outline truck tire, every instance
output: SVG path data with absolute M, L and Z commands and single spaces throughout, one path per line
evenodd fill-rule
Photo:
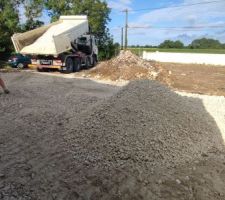
M 94 67 L 97 63 L 97 59 L 96 55 L 93 55 L 93 60 L 92 67 Z
M 43 69 L 42 69 L 38 67 L 37 68 L 38 73 L 39 72 L 43 72 Z
M 68 73 L 72 73 L 74 70 L 74 62 L 72 58 L 70 57 L 69 56 L 66 60 L 65 67 L 66 65 L 66 72 Z
M 47 70 L 46 69 L 37 67 L 37 71 L 40 72 L 46 72 Z
M 80 71 L 81 65 L 81 63 L 80 58 L 75 57 L 74 64 L 74 70 L 72 71 L 76 72 Z
M 86 59 L 86 64 L 85 68 L 88 69 L 91 67 L 92 67 L 91 59 L 92 58 L 88 56 Z

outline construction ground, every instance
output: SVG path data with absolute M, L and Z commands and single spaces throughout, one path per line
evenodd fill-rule
M 119 56 L 109 61 L 100 63 L 94 68 L 74 74 L 61 74 L 57 72 L 48 72 L 40 73 L 32 70 L 18 71 L 1 70 L 1 76 L 6 81 L 11 93 L 8 95 L 0 94 L 0 199 L 7 200 L 97 200 L 101 199 L 110 200 L 152 199 L 159 200 L 225 200 L 225 76 L 225 67 L 198 65 L 186 65 L 180 64 L 147 62 L 128 52 L 122 52 Z

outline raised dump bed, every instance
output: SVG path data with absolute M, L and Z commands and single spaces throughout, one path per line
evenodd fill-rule
M 61 16 L 59 21 L 50 24 L 30 31 L 23 33 L 14 34 L 12 37 L 13 44 L 17 52 L 24 54 L 39 55 L 58 55 L 64 52 L 68 51 L 72 49 L 71 43 L 79 37 L 89 32 L 89 27 L 88 23 L 87 16 Z

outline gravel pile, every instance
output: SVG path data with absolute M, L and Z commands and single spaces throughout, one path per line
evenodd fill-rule
M 153 81 L 135 81 L 131 83 L 110 99 L 95 107 L 83 113 L 78 121 L 71 120 L 69 127 L 73 127 L 71 131 L 65 137 L 69 145 L 70 152 L 72 152 L 77 163 L 82 163 L 88 166 L 93 166 L 102 167 L 105 169 L 126 168 L 128 171 L 133 168 L 143 170 L 149 173 L 160 167 L 169 168 L 197 159 L 203 155 L 215 150 L 223 148 L 223 142 L 220 132 L 211 116 L 207 113 L 201 100 L 193 98 L 183 97 L 175 93 L 158 83 Z
M 94 68 L 88 71 L 85 71 L 81 72 L 83 77 L 93 77 L 99 79 L 103 79 L 115 81 L 129 80 L 144 79 L 148 79 L 155 80 L 158 74 L 158 70 L 154 67 L 148 62 L 140 58 L 134 54 L 130 51 L 126 50 L 128 51 L 121 51 L 119 55 L 116 57 L 108 61 L 102 62 Z
M 4 77 L 11 92 L 9 95 L 0 94 L 0 199 L 15 199 L 26 200 L 31 199 L 52 200 L 83 200 L 87 199 L 96 200 L 147 200 L 151 199 L 160 200 L 170 199 L 181 200 L 203 199 L 208 200 L 224 200 L 225 194 L 225 153 L 218 151 L 223 148 L 221 133 L 218 128 L 222 131 L 224 126 L 225 102 L 223 97 L 206 97 L 199 99 L 202 95 L 191 95 L 182 93 L 183 96 L 177 94 L 158 83 L 153 81 L 136 81 L 123 88 L 101 84 L 89 80 L 75 79 L 67 79 L 30 73 L 20 72 L 22 73 L 5 73 Z M 216 117 L 214 121 L 211 116 Z

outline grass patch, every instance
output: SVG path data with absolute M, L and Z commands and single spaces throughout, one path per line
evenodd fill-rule
M 8 64 L 6 61 L 0 60 L 0 69 L 9 68 L 13 68 L 9 65 Z
M 0 60 L 0 68 L 4 68 L 7 67 L 7 62 Z
M 20 71 L 16 68 L 12 68 L 11 65 L 10 67 L 6 61 L 4 61 L 0 60 L 0 72 L 9 72 Z

